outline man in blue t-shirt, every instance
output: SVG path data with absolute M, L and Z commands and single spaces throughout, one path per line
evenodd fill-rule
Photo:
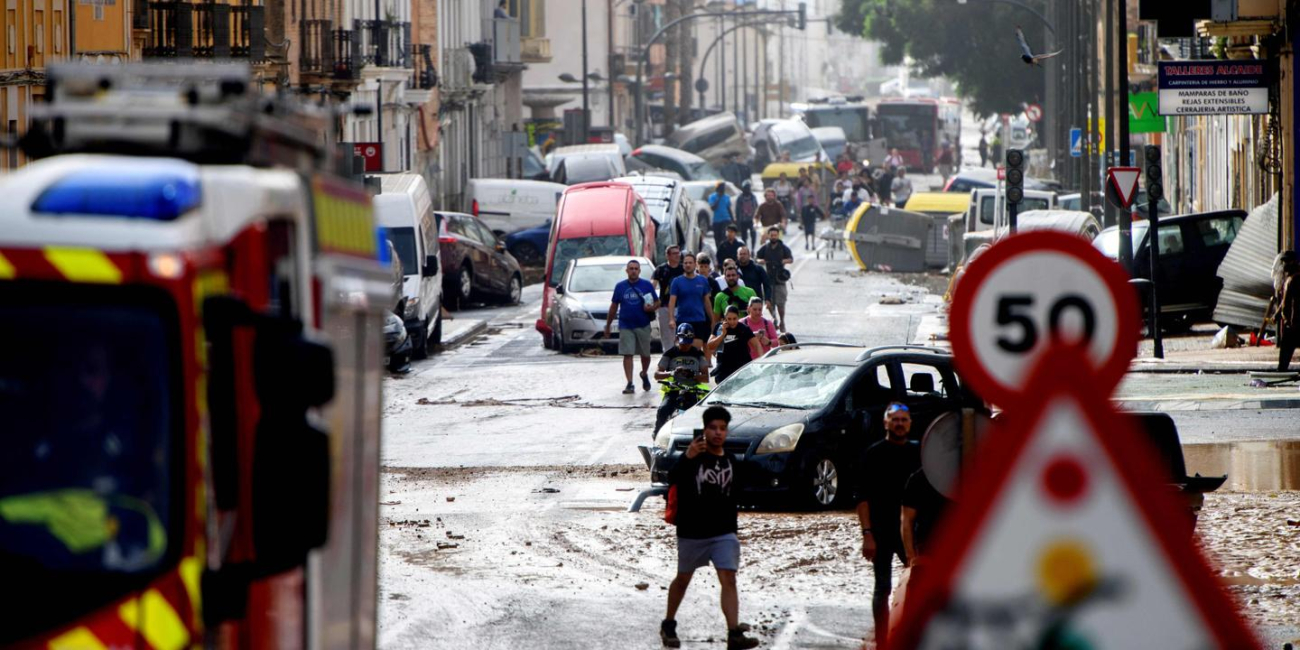
M 726 181 L 718 182 L 713 194 L 708 196 L 707 202 L 713 212 L 712 219 L 712 227 L 715 240 L 715 247 L 720 247 L 725 238 L 727 225 L 733 223 L 732 204 L 730 196 L 726 192 Z
M 627 383 L 623 393 L 630 394 L 635 392 L 632 374 L 633 370 L 633 355 L 640 354 L 642 369 L 640 375 L 644 392 L 651 389 L 648 373 L 651 357 L 651 325 L 652 315 L 659 306 L 659 300 L 650 281 L 640 278 L 640 263 L 634 259 L 628 261 L 626 268 L 627 280 L 619 281 L 615 286 L 603 334 L 608 339 L 613 319 L 617 316 L 619 324 L 619 352 L 623 357 L 623 366 Z
M 669 291 L 670 330 L 675 331 L 679 323 L 690 323 L 694 331 L 696 348 L 703 349 L 704 338 L 713 328 L 712 307 L 709 303 L 710 289 L 710 279 L 696 273 L 696 256 L 691 253 L 685 253 L 682 261 L 683 275 L 677 277 L 672 280 Z

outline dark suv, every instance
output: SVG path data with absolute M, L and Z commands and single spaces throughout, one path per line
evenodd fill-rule
M 919 440 L 934 419 L 946 412 L 969 408 L 988 414 L 986 404 L 959 381 L 946 350 L 916 346 L 865 347 L 826 343 L 805 343 L 776 349 L 750 363 L 721 383 L 699 404 L 668 422 L 657 432 L 652 457 L 652 482 L 665 483 L 667 471 L 679 460 L 701 422 L 703 409 L 715 405 L 725 406 L 733 415 L 725 448 L 743 465 L 739 474 L 742 502 L 756 502 L 767 496 L 787 496 L 800 506 L 818 509 L 849 506 L 858 461 L 866 447 L 884 437 L 883 418 L 885 407 L 894 400 L 907 404 L 913 417 L 911 436 Z

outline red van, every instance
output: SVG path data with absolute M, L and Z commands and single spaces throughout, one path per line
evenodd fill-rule
M 603 181 L 574 185 L 564 191 L 557 208 L 556 218 L 552 222 L 547 250 L 545 280 L 541 314 L 534 327 L 542 334 L 544 345 L 550 348 L 551 330 L 547 323 L 547 316 L 555 289 L 570 261 L 579 258 L 613 255 L 641 256 L 656 262 L 655 249 L 656 226 L 643 201 L 630 184 Z M 652 269 L 644 269 L 642 277 L 648 279 Z

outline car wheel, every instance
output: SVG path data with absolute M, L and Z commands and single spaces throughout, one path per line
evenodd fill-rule
M 522 279 L 517 273 L 511 277 L 505 299 L 505 303 L 509 305 L 516 305 L 520 303 L 522 292 Z
M 426 359 L 428 355 L 428 325 L 427 321 L 421 321 L 419 326 L 416 331 L 411 334 L 412 352 L 412 358 L 419 360 Z
M 553 330 L 553 338 L 554 336 L 552 347 L 561 354 L 567 354 L 571 352 L 571 347 L 565 342 L 564 333 L 561 327 L 557 326 Z
M 830 458 L 822 457 L 812 464 L 809 476 L 808 503 L 813 509 L 823 510 L 832 508 L 842 500 L 841 490 L 843 483 L 840 479 L 839 467 Z
M 442 337 L 443 321 L 440 312 L 436 317 L 435 323 L 432 332 L 427 336 L 428 341 L 426 347 L 427 349 L 431 349 L 434 345 L 441 345 L 442 341 Z
M 537 247 L 527 242 L 523 242 L 516 245 L 512 254 L 521 265 L 529 266 L 538 265 L 542 262 L 542 257 Z
M 458 309 L 463 309 L 469 302 L 473 294 L 473 276 L 471 266 L 466 262 L 459 270 L 455 284 L 454 297 Z

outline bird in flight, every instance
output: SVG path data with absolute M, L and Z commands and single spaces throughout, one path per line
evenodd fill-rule
M 1051 58 L 1061 54 L 1063 50 L 1059 50 L 1049 53 L 1035 55 L 1028 44 L 1021 28 L 1017 25 L 1016 30 L 1016 34 L 1022 54 L 1021 55 L 1021 60 L 1030 65 L 1040 65 L 1043 60 Z

